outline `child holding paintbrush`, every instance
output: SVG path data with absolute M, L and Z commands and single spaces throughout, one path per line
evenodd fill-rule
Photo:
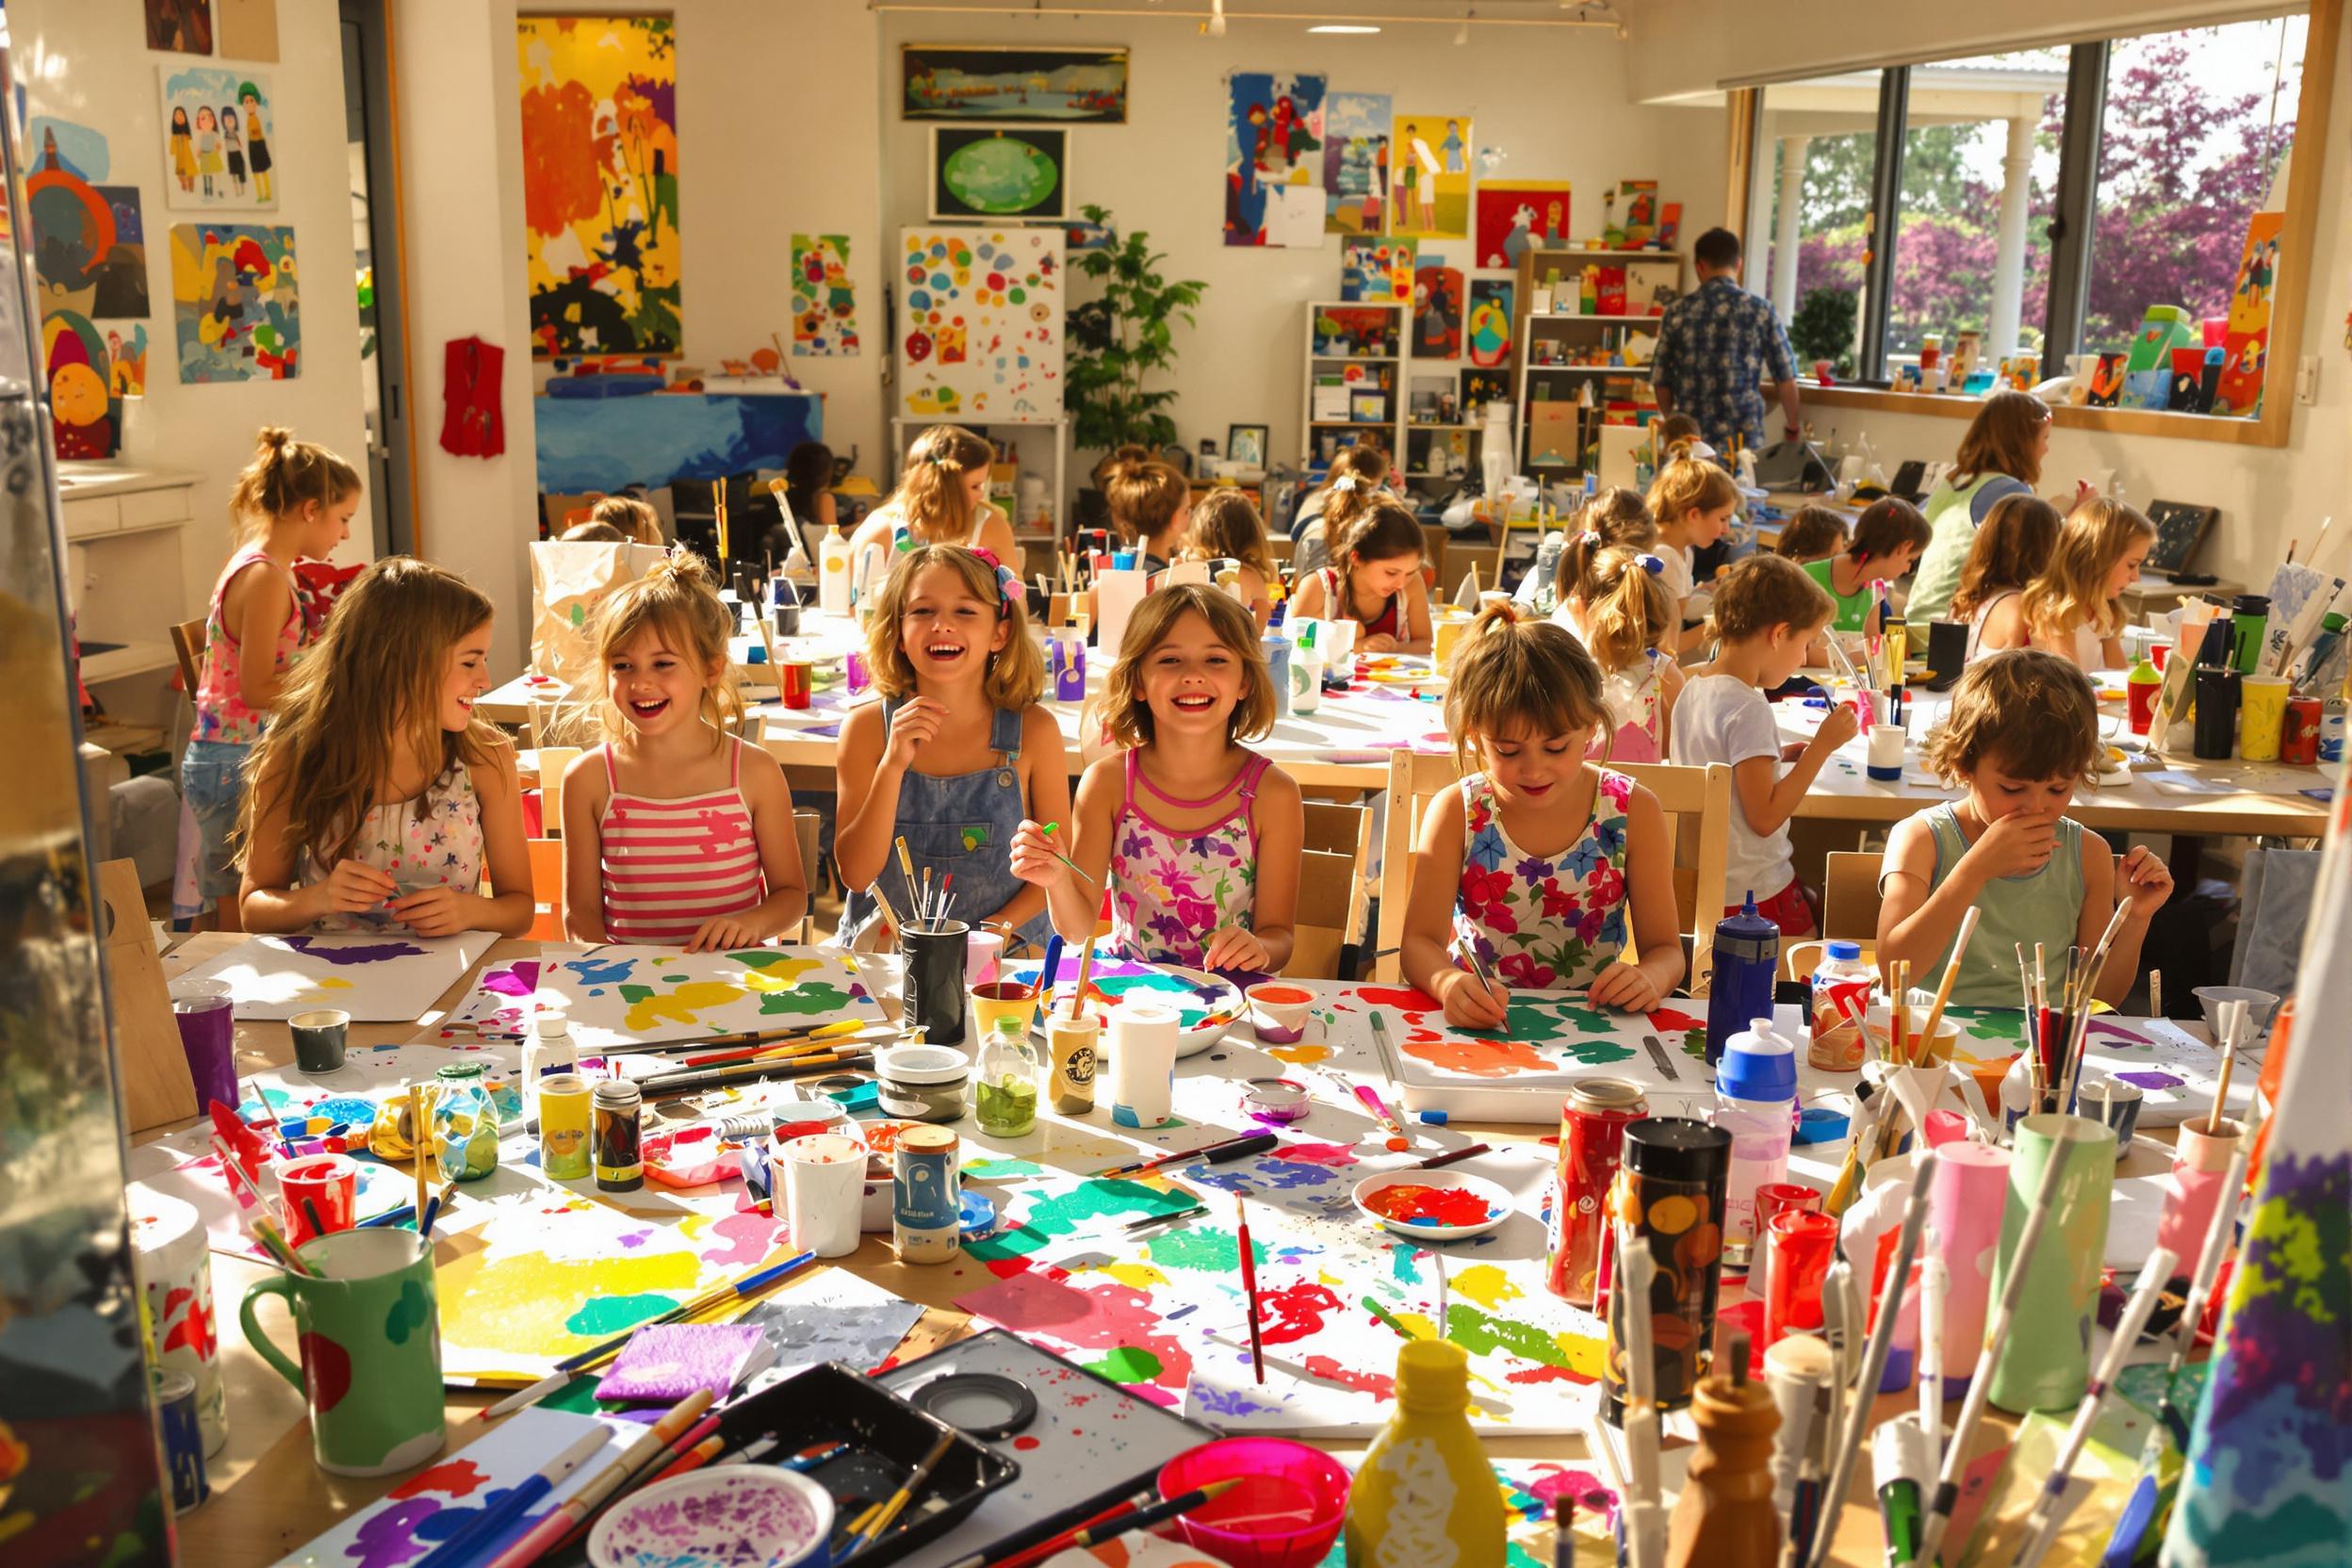
M 2166 866 L 2143 845 L 2115 862 L 2104 841 L 2061 813 L 2099 752 L 2097 700 L 2087 678 L 2071 662 L 2045 652 L 2010 648 L 1971 663 L 1956 688 L 1947 720 L 1927 739 L 1926 762 L 1940 777 L 1968 791 L 1961 801 L 1938 805 L 1895 825 L 1883 861 L 1877 944 L 1881 963 L 1906 960 L 1920 973 L 1941 972 L 1966 910 L 1978 908 L 1981 925 L 1961 959 L 1950 1000 L 1954 1005 L 2007 1007 L 2021 1000 L 2016 953 L 2098 947 L 2118 906 L 2124 909 L 2093 996 L 2118 1004 L 2134 986 L 2148 922 L 2169 897 L 2174 884 Z

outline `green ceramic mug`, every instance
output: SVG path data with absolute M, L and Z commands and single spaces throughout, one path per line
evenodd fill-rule
M 2016 1318 L 1990 1374 L 1989 1402 L 2011 1413 L 2075 1409 L 2088 1385 L 2091 1329 L 2098 1306 L 2114 1176 L 2115 1131 L 2096 1119 L 2045 1113 L 2025 1117 L 2016 1125 L 2008 1196 L 1990 1281 L 1991 1298 L 1999 1301 L 2006 1287 L 2029 1208 L 2052 1156 L 2065 1161 L 2049 1218 L 2029 1264 Z
M 443 1448 L 444 1405 L 434 1271 L 429 1247 L 413 1231 L 383 1228 L 344 1231 L 315 1238 L 297 1250 L 317 1277 L 278 1274 L 251 1285 L 239 1309 L 243 1333 L 258 1353 L 304 1395 L 310 1411 L 316 1462 L 329 1473 L 359 1477 L 388 1475 L 414 1468 Z M 258 1299 L 267 1293 L 286 1297 L 298 1334 L 299 1368 L 265 1335 L 254 1318 Z

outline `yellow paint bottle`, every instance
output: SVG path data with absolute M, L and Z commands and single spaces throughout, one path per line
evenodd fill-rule
M 1397 1360 L 1395 1413 L 1368 1449 L 1349 1494 L 1345 1529 L 1345 1550 L 1348 1568 L 1501 1568 L 1506 1555 L 1506 1517 L 1502 1497 L 1490 1462 L 1469 1423 L 1467 1354 L 1461 1347 L 1442 1340 L 1416 1340 L 1402 1346 Z

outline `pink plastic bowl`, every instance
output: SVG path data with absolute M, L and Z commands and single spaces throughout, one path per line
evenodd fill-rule
M 1241 1476 L 1245 1483 L 1175 1522 L 1187 1544 L 1214 1555 L 1233 1568 L 1311 1568 L 1324 1558 L 1343 1527 L 1351 1477 L 1345 1467 L 1326 1452 L 1293 1441 L 1263 1437 L 1237 1437 L 1212 1442 L 1178 1455 L 1163 1467 L 1156 1482 L 1163 1500 L 1215 1481 Z

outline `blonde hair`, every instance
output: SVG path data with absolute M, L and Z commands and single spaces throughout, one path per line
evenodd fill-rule
M 1641 493 L 1629 488 L 1613 486 L 1598 491 L 1578 509 L 1567 532 L 1567 544 L 1555 568 L 1555 596 L 1563 599 L 1576 591 L 1576 580 L 1584 569 L 1581 563 L 1572 568 L 1571 556 L 1576 555 L 1580 561 L 1592 551 L 1609 547 L 1622 547 L 1643 552 L 1655 547 L 1658 532 Z
M 1727 642 L 1756 636 L 1780 624 L 1807 631 L 1824 626 L 1836 612 L 1838 605 L 1826 589 L 1805 568 L 1779 555 L 1756 554 L 1736 563 L 1715 582 L 1711 610 L 1721 637 Z
M 2040 481 L 2040 460 L 2036 454 L 2039 433 L 2053 417 L 2048 405 L 2033 394 L 2006 388 L 1990 396 L 1974 416 L 1957 449 L 1950 484 L 1957 490 L 1991 473 L 2004 474 L 2033 486 Z
M 1692 512 L 1708 513 L 1738 504 L 1739 492 L 1730 475 L 1715 464 L 1679 455 L 1662 468 L 1647 492 L 1646 502 L 1652 517 L 1661 529 Z
M 319 639 L 287 674 L 268 727 L 248 762 L 248 778 L 275 783 L 268 799 L 259 787 L 248 790 L 237 831 L 241 859 L 264 813 L 284 803 L 286 845 L 298 853 L 306 849 L 318 865 L 330 868 L 350 855 L 404 737 L 418 757 L 440 758 L 426 789 L 451 776 L 458 765 L 487 765 L 504 742 L 498 729 L 479 718 L 453 733 L 438 722 L 449 652 L 466 636 L 492 620 L 496 606 L 460 576 L 409 556 L 380 560 L 344 591 Z
M 296 439 L 286 427 L 267 426 L 259 431 L 255 456 L 239 474 L 229 496 L 233 533 L 240 545 L 257 536 L 271 519 L 314 501 L 324 511 L 362 488 L 361 477 L 352 466 L 326 447 Z
M 1124 543 L 1133 546 L 1149 545 L 1166 532 L 1189 498 L 1189 487 L 1185 478 L 1171 466 L 1156 459 L 1122 454 L 1106 466 L 1100 482 L 1113 527 Z
M 1569 539 L 1560 558 L 1560 578 L 1563 598 L 1572 597 L 1583 606 L 1584 644 L 1605 674 L 1637 666 L 1678 622 L 1675 603 L 1659 575 L 1650 570 L 1645 563 L 1658 559 L 1623 547 L 1602 546 L 1597 533 L 1581 533 Z
M 1808 504 L 1798 509 L 1784 525 L 1772 553 L 1802 563 L 1835 556 L 1845 548 L 1849 539 L 1843 516 L 1826 507 Z
M 935 565 L 954 572 L 963 588 L 993 611 L 1009 629 L 1004 647 L 988 655 L 982 689 L 992 709 L 1022 710 L 1037 702 L 1046 683 L 1043 659 L 1037 644 L 1029 636 L 1025 596 L 1017 580 L 1010 597 L 1002 591 L 999 574 L 988 556 L 960 545 L 929 545 L 902 553 L 872 604 L 866 626 L 867 659 L 874 684 L 887 697 L 902 697 L 917 691 L 917 675 L 904 649 L 903 623 L 917 575 Z
M 1600 672 L 1592 655 L 1566 628 L 1546 620 L 1521 619 L 1514 606 L 1497 603 L 1479 613 L 1456 653 L 1445 708 L 1458 767 L 1467 772 L 1474 740 L 1492 739 L 1519 725 L 1538 735 L 1567 735 L 1594 729 L 1609 721 Z
M 658 546 L 662 543 L 658 513 L 648 502 L 629 496 L 607 496 L 596 501 L 590 513 L 590 523 L 610 526 L 627 542 Z
M 1922 754 L 1931 772 L 1950 785 L 1968 778 L 1980 764 L 1991 760 L 2015 777 L 2033 780 L 2083 776 L 2100 755 L 2097 696 L 2086 675 L 2069 660 L 2039 649 L 2014 648 L 1997 651 L 1969 663 L 1954 690 L 1946 719 L 1927 738 Z
M 1327 546 L 1332 546 L 1382 497 L 1379 488 L 1390 471 L 1389 458 L 1381 448 L 1361 441 L 1340 452 L 1331 461 L 1319 494 L 1323 497 L 1322 518 Z M 1332 559 L 1338 559 L 1336 547 L 1329 549 Z
M 988 440 L 959 426 L 940 425 L 928 428 L 910 445 L 901 481 L 886 506 L 895 506 L 916 543 L 961 543 L 972 534 L 972 508 L 964 489 L 963 475 L 975 468 L 986 471 L 994 462 L 995 449 Z
M 559 537 L 559 542 L 629 543 L 629 538 L 610 523 L 592 520 L 575 525 L 565 530 Z
M 2027 626 L 2044 635 L 2066 634 L 2087 625 L 2103 637 L 2118 633 L 2125 619 L 2118 600 L 2106 596 L 2106 580 L 2135 540 L 2154 540 L 2156 531 L 2147 517 L 2130 505 L 2102 497 L 2089 499 L 2073 510 L 2060 529 L 2046 567 L 2024 592 L 2022 609 Z
M 1152 744 L 1155 727 L 1142 689 L 1143 665 L 1184 613 L 1201 614 L 1216 638 L 1237 657 L 1244 676 L 1243 691 L 1228 724 L 1229 743 L 1255 738 L 1270 730 L 1277 711 L 1271 678 L 1250 612 L 1219 588 L 1190 582 L 1147 594 L 1128 622 L 1118 655 L 1094 703 L 1104 735 L 1120 746 L 1136 747 Z
M 649 630 L 675 652 L 694 663 L 705 678 L 699 708 L 700 717 L 713 727 L 713 749 L 725 743 L 725 729 L 741 720 L 744 708 L 732 678 L 729 640 L 735 621 L 713 585 L 709 569 L 699 556 L 681 547 L 672 550 L 657 567 L 615 590 L 596 611 L 596 659 L 605 670 L 622 651 Z M 600 710 L 608 738 L 629 734 L 629 716 L 612 703 L 607 689 Z
M 1262 518 L 1245 493 L 1235 488 L 1214 489 L 1192 508 L 1188 531 L 1180 550 L 1180 559 L 1232 559 L 1258 573 L 1270 586 L 1279 580 L 1279 568 L 1272 556 Z
M 1955 620 L 1968 620 L 1994 594 L 2022 590 L 2041 575 L 2050 560 L 2063 522 L 2056 509 L 2038 497 L 2028 493 L 2014 493 L 1998 500 L 1975 533 L 1948 612 Z
M 1369 562 L 1398 559 L 1410 555 L 1417 561 L 1426 558 L 1427 542 L 1417 516 L 1400 502 L 1383 497 L 1355 519 L 1344 534 L 1327 534 L 1337 590 L 1333 602 L 1326 607 L 1329 618 L 1356 618 L 1351 573 L 1359 560 Z

